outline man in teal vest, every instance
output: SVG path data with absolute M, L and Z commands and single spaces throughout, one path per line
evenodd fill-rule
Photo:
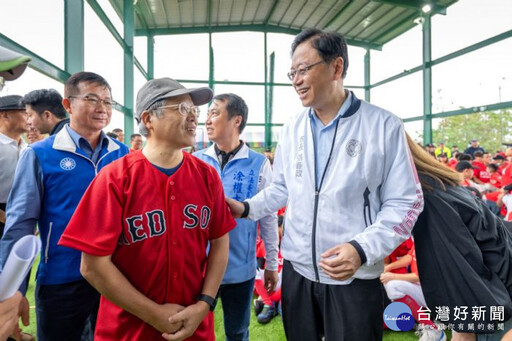
M 209 139 L 215 143 L 210 147 L 193 154 L 214 167 L 221 178 L 226 195 L 240 201 L 250 198 L 271 183 L 271 165 L 264 155 L 252 151 L 244 142 L 240 140 L 240 136 L 247 122 L 248 110 L 246 103 L 241 97 L 230 93 L 215 96 L 209 109 L 206 121 L 206 128 Z M 259 223 L 261 237 L 264 242 L 266 251 L 265 284 L 268 291 L 273 291 L 278 280 L 277 269 L 278 235 L 276 214 L 272 214 L 263 218 L 257 222 L 237 218 L 237 227 L 229 232 L 230 244 L 228 265 L 219 292 L 223 308 L 226 340 L 249 340 L 250 309 L 256 271 L 256 247 L 257 227 Z

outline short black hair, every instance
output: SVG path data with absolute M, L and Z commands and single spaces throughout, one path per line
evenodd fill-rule
M 118 138 L 118 135 L 112 132 L 107 132 L 106 135 L 111 138 L 116 139 Z
M 110 93 L 112 93 L 111 87 L 107 81 L 101 76 L 95 73 L 91 72 L 79 72 L 74 74 L 66 81 L 65 86 L 64 94 L 66 98 L 75 95 L 79 93 L 78 85 L 83 82 L 86 83 L 94 83 L 100 86 L 104 86 L 108 88 Z
M 22 105 L 30 105 L 32 109 L 40 115 L 45 111 L 49 111 L 59 119 L 63 119 L 67 117 L 67 112 L 64 108 L 62 104 L 62 97 L 56 90 L 52 89 L 40 89 L 38 90 L 34 90 L 26 94 L 21 101 Z
M 484 153 L 480 151 L 476 151 L 475 153 L 474 151 L 474 157 L 483 157 L 483 155 Z
M 132 135 L 131 133 L 130 140 L 131 141 L 133 141 L 135 137 L 142 137 L 142 135 L 137 133 L 133 133 Z
M 471 161 L 472 159 L 472 158 L 471 154 L 462 154 L 459 159 L 459 161 Z
M 489 168 L 491 168 L 494 172 L 498 171 L 499 167 L 497 164 L 491 163 L 490 164 L 486 166 Z
M 226 103 L 226 110 L 228 114 L 228 120 L 236 116 L 242 116 L 242 121 L 239 127 L 239 133 L 241 134 L 246 126 L 248 115 L 248 108 L 246 102 L 239 96 L 235 94 L 231 93 L 226 93 L 224 94 L 220 94 L 213 97 L 213 100 L 218 100 Z
M 116 133 L 123 132 L 123 129 L 119 128 L 116 128 L 112 130 L 112 132 L 118 134 Z
M 345 78 L 349 64 L 347 44 L 342 34 L 335 32 L 322 31 L 322 30 L 311 28 L 303 31 L 296 36 L 291 47 L 291 54 L 293 54 L 299 45 L 307 41 L 311 41 L 311 45 L 315 48 L 322 59 L 328 63 L 340 56 L 343 60 L 343 69 L 342 78 Z

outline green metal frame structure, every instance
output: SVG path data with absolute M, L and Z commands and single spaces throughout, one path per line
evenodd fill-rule
M 84 65 L 84 6 L 86 1 L 122 49 L 124 57 L 124 95 L 123 104 L 117 107 L 124 115 L 124 125 L 126 139 L 133 132 L 134 84 L 134 65 L 146 80 L 154 78 L 154 38 L 159 35 L 201 33 L 209 33 L 209 70 L 208 79 L 201 80 L 179 79 L 180 82 L 205 84 L 213 89 L 216 84 L 249 85 L 265 86 L 265 123 L 247 124 L 251 126 L 265 126 L 265 147 L 270 148 L 272 144 L 272 127 L 281 125 L 272 123 L 273 89 L 277 86 L 291 86 L 291 84 L 274 82 L 274 66 L 275 54 L 267 52 L 267 33 L 275 32 L 280 33 L 297 34 L 299 30 L 291 28 L 269 25 L 267 20 L 262 25 L 241 25 L 214 27 L 207 25 L 203 27 L 152 29 L 135 29 L 135 17 L 138 10 L 132 1 L 123 1 L 123 37 L 117 30 L 96 0 L 64 0 L 65 19 L 64 24 L 65 33 L 64 37 L 65 69 L 60 68 L 6 36 L 0 33 L 0 45 L 32 57 L 31 68 L 53 79 L 63 83 L 74 73 L 83 69 Z M 381 50 L 381 46 L 373 44 L 365 44 L 359 41 L 348 41 L 349 45 L 359 46 L 367 49 L 364 58 L 364 86 L 347 86 L 345 87 L 364 89 L 364 97 L 369 102 L 371 98 L 371 90 L 380 86 L 421 71 L 423 78 L 423 115 L 404 119 L 405 122 L 423 121 L 423 131 L 424 143 L 432 143 L 432 119 L 492 110 L 498 110 L 512 107 L 512 101 L 483 104 L 477 107 L 437 113 L 432 113 L 432 67 L 512 37 L 512 29 L 433 60 L 431 56 L 431 13 L 423 16 L 422 22 L 423 42 L 422 64 L 372 84 L 370 80 L 371 49 Z M 212 45 L 212 33 L 233 31 L 256 31 L 264 33 L 264 82 L 215 81 L 214 53 Z M 147 67 L 146 70 L 134 55 L 134 36 L 143 36 L 147 38 Z M 408 0 L 381 0 L 381 2 L 394 3 L 404 6 L 410 4 Z M 434 8 L 433 13 L 444 12 Z M 268 16 L 275 10 L 275 5 Z M 209 1 L 208 13 L 211 6 Z

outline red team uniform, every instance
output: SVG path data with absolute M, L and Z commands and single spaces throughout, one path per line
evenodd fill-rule
M 112 261 L 134 287 L 148 298 L 160 304 L 173 303 L 188 306 L 194 304 L 203 287 L 207 261 L 206 251 L 209 240 L 219 238 L 237 226 L 226 204 L 222 184 L 215 170 L 200 160 L 185 152 L 182 164 L 175 173 L 168 177 L 148 161 L 139 150 L 105 167 L 94 180 L 82 199 L 63 235 L 59 244 L 74 248 L 91 255 L 102 256 L 112 255 Z M 101 296 L 101 300 L 95 334 L 95 341 L 120 340 L 161 340 L 161 332 Z M 210 311 L 189 340 L 214 340 L 213 315 Z

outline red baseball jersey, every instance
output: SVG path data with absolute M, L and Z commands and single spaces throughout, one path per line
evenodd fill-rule
M 501 182 L 502 176 L 497 172 L 493 173 L 492 172 L 489 183 L 492 185 L 497 188 L 501 188 L 502 186 Z
M 503 187 L 508 185 L 512 183 L 512 163 L 509 163 L 501 172 L 502 176 L 501 183 Z
M 411 237 L 397 247 L 389 256 L 390 263 L 392 263 L 398 260 L 404 256 L 408 254 L 414 245 Z M 399 273 L 403 274 L 408 273 L 407 267 L 403 267 L 401 268 L 397 268 L 390 271 L 393 273 Z
M 59 243 L 92 255 L 101 256 L 112 255 L 111 260 L 135 288 L 152 300 L 160 304 L 173 303 L 188 306 L 196 302 L 195 298 L 200 294 L 203 286 L 207 261 L 206 251 L 209 240 L 221 237 L 236 226 L 225 200 L 222 184 L 215 170 L 202 161 L 185 152 L 183 162 L 177 171 L 169 177 L 154 167 L 138 150 L 112 163 L 101 171 L 85 193 Z M 163 340 L 160 332 L 133 315 L 125 311 L 102 296 L 95 333 L 95 340 Z M 189 340 L 214 340 L 213 314 L 209 313 Z
M 474 170 L 474 176 L 484 183 L 488 183 L 490 179 L 490 173 L 487 172 L 487 167 L 483 162 L 477 161 L 473 161 L 473 164 L 472 162 L 473 167 L 477 167 Z

